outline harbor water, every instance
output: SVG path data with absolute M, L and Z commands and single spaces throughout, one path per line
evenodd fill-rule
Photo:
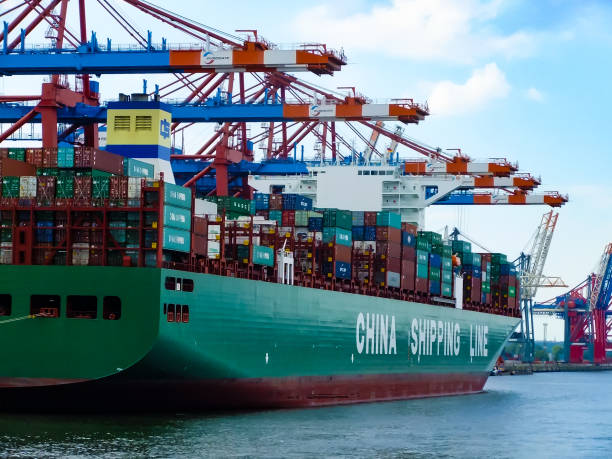
M 612 395 L 608 390 L 612 385 L 612 372 L 543 373 L 526 376 L 505 376 L 489 378 L 485 393 L 476 395 L 311 409 L 209 414 L 178 413 L 151 415 L 66 415 L 0 414 L 0 457 L 342 457 L 552 457 L 610 457 L 612 449 Z

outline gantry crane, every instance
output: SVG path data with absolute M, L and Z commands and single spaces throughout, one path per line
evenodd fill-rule
M 544 214 L 533 238 L 530 249 L 527 254 L 522 253 L 518 260 L 521 278 L 521 309 L 522 317 L 520 335 L 518 340 L 522 345 L 522 354 L 521 359 L 525 362 L 533 362 L 535 347 L 533 313 L 533 302 L 539 287 L 567 287 L 559 277 L 552 277 L 543 275 L 543 271 L 557 223 L 558 213 L 551 211 Z
M 564 320 L 565 328 L 564 352 L 565 360 L 575 363 L 581 363 L 585 360 L 584 351 L 588 351 L 586 359 L 598 363 L 603 363 L 607 361 L 606 352 L 612 348 L 609 336 L 612 329 L 612 312 L 609 307 L 612 296 L 612 244 L 608 244 L 605 248 L 598 265 L 597 272 L 590 274 L 587 279 L 565 294 L 541 303 L 534 305 L 534 313 L 539 314 L 552 314 Z

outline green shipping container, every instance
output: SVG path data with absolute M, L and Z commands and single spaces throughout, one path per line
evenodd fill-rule
M 452 283 L 452 277 L 453 279 L 452 272 L 453 271 L 449 271 L 442 269 L 442 274 L 441 279 L 443 283 Z
M 475 266 L 481 266 L 482 263 L 481 254 L 477 253 L 473 253 L 472 256 L 472 264 Z
M 491 260 L 494 265 L 505 264 L 507 263 L 507 257 L 505 254 L 497 253 L 492 253 L 491 256 Z
M 37 176 L 58 176 L 60 171 L 56 168 L 37 168 Z
M 439 268 L 430 268 L 429 271 L 429 279 L 433 281 L 440 281 L 441 277 L 441 272 Z
M 73 171 L 60 171 L 57 178 L 56 185 L 56 197 L 62 199 L 66 199 L 73 198 L 74 194 L 74 175 Z
M 308 218 L 319 218 L 323 217 L 323 214 L 315 211 L 295 210 L 295 227 L 308 227 Z
M 442 238 L 441 234 L 429 231 L 419 231 L 417 235 L 425 239 L 431 243 L 432 244 L 442 244 Z
M 448 257 L 443 257 L 442 260 L 442 269 L 445 270 L 452 271 L 452 258 Z
M 131 158 L 124 158 L 124 174 L 125 176 L 141 178 L 153 178 L 154 174 L 154 166 L 151 164 Z
M 453 253 L 464 252 L 471 252 L 471 243 L 466 241 L 458 240 L 453 240 L 452 243 L 452 247 Z
M 122 228 L 118 229 L 110 230 L 111 237 L 119 244 L 122 245 L 126 243 L 126 231 L 125 229 L 126 225 L 125 221 L 112 221 L 108 224 L 110 228 Z
M 416 242 L 416 246 L 417 250 L 423 250 L 428 252 L 431 250 L 431 246 L 430 242 L 425 239 L 421 237 L 417 237 Z
M 272 267 L 274 266 L 274 250 L 268 247 L 256 245 L 253 245 L 253 263 L 256 264 Z
M 183 252 L 190 252 L 191 246 L 191 232 L 175 229 L 176 228 L 165 227 L 163 230 L 163 248 L 167 250 L 171 250 Z
M 206 198 L 209 200 L 217 203 L 219 213 L 220 211 L 225 210 L 227 216 L 234 218 L 240 216 L 248 216 L 253 214 L 254 205 L 254 201 L 233 197 L 222 197 L 216 197 Z
M 2 180 L 2 196 L 6 198 L 18 198 L 20 191 L 20 177 L 5 176 Z
M 71 146 L 67 147 L 58 147 L 58 168 L 70 168 L 74 167 L 74 147 Z
M 323 227 L 336 227 L 341 228 L 347 230 L 352 230 L 352 212 L 347 210 L 333 209 L 325 209 L 323 213 Z
M 189 231 L 191 230 L 191 210 L 182 208 L 169 205 L 164 205 L 164 226 Z
M 509 297 L 513 297 L 512 298 L 516 297 L 516 288 L 513 286 L 509 286 L 508 289 L 508 293 Z
M 417 264 L 416 269 L 416 277 L 423 279 L 427 279 L 428 277 L 428 265 L 426 264 Z
M 443 282 L 441 286 L 441 295 L 444 297 L 452 297 L 452 284 Z
M 9 148 L 8 154 L 8 158 L 20 161 L 25 162 L 26 158 L 25 148 Z
M 448 257 L 448 258 L 452 257 L 453 254 L 452 247 L 448 242 L 444 242 L 443 244 L 443 248 L 442 255 L 444 257 Z
M 273 220 L 277 221 L 278 225 L 281 225 L 282 223 L 282 211 L 278 210 L 270 210 L 269 213 L 269 220 Z
M 490 286 L 491 285 L 487 283 L 483 283 L 481 287 L 483 293 L 490 293 L 491 291 Z
M 183 208 L 191 209 L 192 200 L 192 196 L 191 189 L 173 184 L 168 183 L 164 183 L 164 203 Z
M 443 255 L 443 246 L 440 244 L 432 244 L 431 254 L 432 253 L 438 255 L 442 257 Z
M 248 262 L 250 255 L 250 247 L 247 245 L 238 245 L 236 248 L 237 256 L 237 260 L 243 263 L 245 259 L 248 264 Z
M 295 226 L 298 227 L 306 227 L 308 226 L 308 222 L 309 214 L 312 212 L 302 210 L 299 210 L 295 211 Z
M 352 231 L 347 230 L 343 228 L 333 228 L 323 227 L 322 240 L 325 244 L 326 243 L 334 242 L 334 237 L 336 243 L 341 245 L 348 246 L 352 246 Z
M 417 249 L 416 254 L 417 264 L 422 265 L 428 266 L 429 262 L 429 252 L 427 251 Z
M 91 171 L 92 181 L 92 198 L 104 199 L 109 198 L 110 184 L 110 178 L 113 174 L 103 171 L 93 170 Z
M 393 212 L 385 211 L 377 212 L 377 217 L 376 224 L 377 226 L 390 227 L 398 229 L 401 229 L 401 218 L 400 214 Z
M 0 242 L 12 242 L 12 229 L 10 228 L 2 228 L 0 231 Z

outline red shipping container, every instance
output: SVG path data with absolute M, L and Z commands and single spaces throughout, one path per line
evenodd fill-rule
M 194 254 L 206 256 L 207 254 L 207 236 L 196 234 L 192 235 L 192 250 Z
M 376 272 L 384 272 L 389 271 L 399 273 L 401 272 L 401 259 L 393 257 L 387 257 L 382 259 L 377 254 L 376 261 Z
M 44 148 L 43 150 L 42 163 L 42 167 L 54 168 L 58 167 L 58 153 L 57 148 Z
M 128 193 L 128 177 L 120 176 L 111 176 L 109 182 L 110 183 L 109 190 L 109 196 L 111 200 L 126 200 Z
M 202 235 L 206 237 L 208 236 L 208 224 L 206 219 L 202 217 L 193 216 L 193 233 L 196 235 Z
M 376 227 L 376 237 L 377 241 L 390 241 L 402 244 L 401 243 L 401 230 L 396 228 L 388 227 Z
M 37 179 L 37 192 L 36 196 L 39 203 L 51 203 L 55 199 L 56 185 L 56 176 L 38 176 Z
M 406 246 L 402 246 L 402 259 L 404 260 L 408 260 L 414 262 L 416 259 L 416 248 L 414 247 Z
M 33 165 L 37 167 L 43 167 L 43 150 L 40 148 L 26 148 L 26 163 Z
M 36 176 L 36 167 L 32 165 L 25 162 L 20 161 L 9 158 L 0 158 L 0 176 Z
M 415 236 L 417 236 L 418 231 L 418 227 L 416 225 L 409 223 L 405 222 L 401 222 L 401 229 L 406 232 Z
M 74 167 L 81 168 L 90 168 L 108 172 L 117 175 L 123 175 L 123 157 L 104 151 L 95 149 L 91 147 L 75 147 Z
M 395 242 L 389 241 L 376 241 L 376 255 L 380 256 L 384 255 L 388 257 L 401 258 L 402 248 L 401 244 Z
M 74 199 L 78 201 L 88 201 L 91 199 L 92 185 L 92 177 L 84 176 L 75 176 L 74 179 Z
M 286 211 L 282 211 L 282 216 L 281 223 L 282 221 L 282 226 L 290 227 L 294 227 L 295 225 L 295 211 L 291 210 L 284 210 Z
M 283 199 L 281 194 L 271 194 L 269 198 L 269 209 L 272 210 L 282 210 L 283 208 Z
M 339 261 L 349 263 L 351 263 L 352 249 L 351 247 L 339 244 L 335 244 L 333 250 L 333 256 L 335 261 Z
M 377 212 L 364 212 L 364 225 L 367 226 L 376 226 L 377 222 Z
M 8 158 L 8 154 L 9 150 L 8 148 L 0 148 L 0 159 Z
M 402 268 L 401 273 L 401 281 L 400 288 L 404 290 L 414 291 L 415 287 L 415 277 L 416 265 L 414 260 L 410 261 L 406 260 L 402 260 L 401 264 Z
M 415 280 L 415 291 L 419 293 L 428 293 L 429 289 L 429 283 L 428 279 L 424 279 L 416 277 Z

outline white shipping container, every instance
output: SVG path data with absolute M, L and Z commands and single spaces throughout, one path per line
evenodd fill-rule
M 237 236 L 236 238 L 236 242 L 238 245 L 242 245 L 249 241 L 249 238 L 245 236 Z M 252 244 L 255 245 L 260 245 L 260 237 L 255 235 L 252 239 Z
M 36 198 L 37 184 L 37 177 L 33 176 L 21 176 L 20 179 L 20 198 L 26 198 L 31 199 Z
M 220 255 L 220 243 L 216 241 L 210 241 L 209 239 L 208 246 L 208 250 L 207 254 L 208 258 L 218 258 Z
M 142 179 L 138 177 L 128 177 L 128 199 L 140 199 L 141 193 Z
M 89 243 L 73 243 L 72 260 L 72 265 L 89 265 Z
M 217 215 L 217 210 L 218 208 L 216 203 L 196 198 L 194 201 L 194 215 L 198 216 L 213 215 Z
M 4 242 L 0 244 L 0 264 L 12 264 L 12 243 L 10 242 Z

